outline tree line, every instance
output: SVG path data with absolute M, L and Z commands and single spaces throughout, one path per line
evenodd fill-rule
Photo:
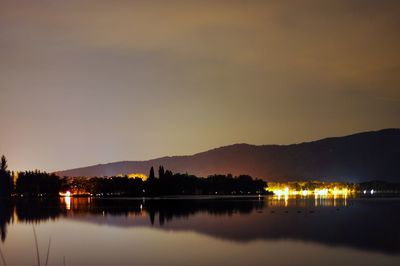
M 5 198 L 13 196 L 11 195 L 34 196 L 58 196 L 59 192 L 61 191 L 62 187 L 63 180 L 58 177 L 57 175 L 44 172 L 38 170 L 32 171 L 26 171 L 18 173 L 16 180 L 14 180 L 15 175 L 14 172 L 9 171 L 6 157 L 4 155 L 1 157 L 0 168 L 0 197 Z
M 266 182 L 262 180 L 253 178 L 247 175 L 234 176 L 230 175 L 213 175 L 206 178 L 198 177 L 194 175 L 175 173 L 169 170 L 164 170 L 164 166 L 160 166 L 158 172 L 158 176 L 155 175 L 154 169 L 152 166 L 147 180 L 143 180 L 140 178 L 129 178 L 126 176 L 117 176 L 106 178 L 95 177 L 90 179 L 86 178 L 71 178 L 65 182 L 64 190 L 76 191 L 79 194 L 89 193 L 96 196 L 156 196 L 179 195 L 234 195 L 265 194 Z
M 171 195 L 192 194 L 205 194 L 210 195 L 210 194 L 233 195 L 256 194 L 264 194 L 267 185 L 265 181 L 259 179 L 255 179 L 248 175 L 231 176 L 231 174 L 225 175 L 211 175 L 206 178 L 202 178 L 192 175 L 187 174 L 175 173 L 169 170 L 164 170 L 163 166 L 160 166 L 158 172 L 158 178 L 155 177 L 153 167 L 151 167 L 149 177 L 147 181 L 148 191 L 151 194 Z
M 12 195 L 23 196 L 58 196 L 60 192 L 70 191 L 74 194 L 82 195 L 107 196 L 153 196 L 176 195 L 237 195 L 266 194 L 265 189 L 267 185 L 265 181 L 246 175 L 232 176 L 231 174 L 225 175 L 212 175 L 205 178 L 187 174 L 175 173 L 169 170 L 165 170 L 163 166 L 158 167 L 158 176 L 155 175 L 154 167 L 151 167 L 148 178 L 144 180 L 140 178 L 130 178 L 127 176 L 100 177 L 86 178 L 85 177 L 77 178 L 60 177 L 56 175 L 40 171 L 27 171 L 18 173 L 16 180 L 13 180 L 14 174 L 7 169 L 7 159 L 2 155 L 0 169 L 0 197 L 11 197 Z

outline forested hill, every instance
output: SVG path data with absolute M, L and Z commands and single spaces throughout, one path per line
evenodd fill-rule
M 328 138 L 316 141 L 289 145 L 259 145 L 237 144 L 218 148 L 188 156 L 180 156 L 166 157 L 145 161 L 125 161 L 98 165 L 57 172 L 62 176 L 111 176 L 120 174 L 141 173 L 147 174 L 152 165 L 156 168 L 160 165 L 175 172 L 186 172 L 199 176 L 206 176 L 218 173 L 224 174 L 231 173 L 235 175 L 248 174 L 254 177 L 258 177 L 268 181 L 301 180 L 343 181 L 356 182 L 375 180 L 382 180 L 394 182 L 400 182 L 400 129 L 386 129 L 378 131 L 367 132 L 341 137 Z

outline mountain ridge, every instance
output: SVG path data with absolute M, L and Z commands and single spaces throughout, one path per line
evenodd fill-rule
M 166 156 L 149 160 L 137 161 L 120 161 L 77 168 L 55 172 L 62 176 L 110 176 L 119 174 L 140 173 L 147 174 L 151 166 L 157 167 L 161 165 L 175 172 L 186 172 L 200 176 L 207 176 L 211 174 L 247 174 L 267 180 L 283 181 L 292 180 L 348 181 L 355 182 L 375 180 L 395 181 L 400 180 L 400 166 L 397 166 L 400 155 L 400 128 L 389 128 L 376 131 L 363 132 L 339 137 L 330 137 L 308 142 L 304 142 L 286 145 L 269 144 L 265 145 L 256 145 L 241 143 L 223 146 L 190 155 Z

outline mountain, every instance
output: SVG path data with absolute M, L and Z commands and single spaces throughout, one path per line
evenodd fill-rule
M 328 138 L 316 141 L 289 145 L 259 145 L 237 144 L 218 148 L 188 156 L 182 156 L 164 157 L 146 161 L 125 161 L 79 168 L 56 172 L 62 176 L 83 176 L 87 177 L 100 176 L 108 176 L 133 173 L 148 173 L 152 165 L 156 170 L 160 164 L 174 172 L 186 172 L 199 176 L 206 176 L 218 173 L 225 174 L 230 173 L 234 175 L 247 174 L 269 181 L 308 180 L 358 182 L 377 180 L 393 182 L 400 182 L 400 129 L 385 129 L 378 131 L 365 132 L 347 136 Z

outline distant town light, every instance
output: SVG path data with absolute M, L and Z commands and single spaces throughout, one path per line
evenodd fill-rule
M 267 191 L 270 191 L 280 199 L 283 196 L 294 196 L 298 195 L 302 196 L 307 197 L 312 195 L 316 197 L 327 197 L 331 196 L 338 197 L 347 197 L 349 193 L 350 195 L 356 191 L 342 185 L 337 186 L 333 187 L 328 183 L 326 184 L 322 183 L 317 187 L 311 190 L 307 189 L 305 185 L 296 183 L 297 187 L 301 186 L 302 188 L 296 190 L 294 184 L 292 187 L 282 184 L 277 183 L 273 183 L 268 185 Z
M 287 187 L 285 187 L 284 191 L 284 195 L 288 195 L 289 193 L 289 188 Z
M 66 191 L 65 193 L 60 192 L 59 195 L 64 198 L 65 206 L 66 204 L 66 209 L 69 210 L 71 209 L 71 193 L 70 191 Z
M 63 197 L 70 197 L 71 196 L 71 192 L 69 191 L 68 191 L 64 193 L 60 192 L 59 195 Z

